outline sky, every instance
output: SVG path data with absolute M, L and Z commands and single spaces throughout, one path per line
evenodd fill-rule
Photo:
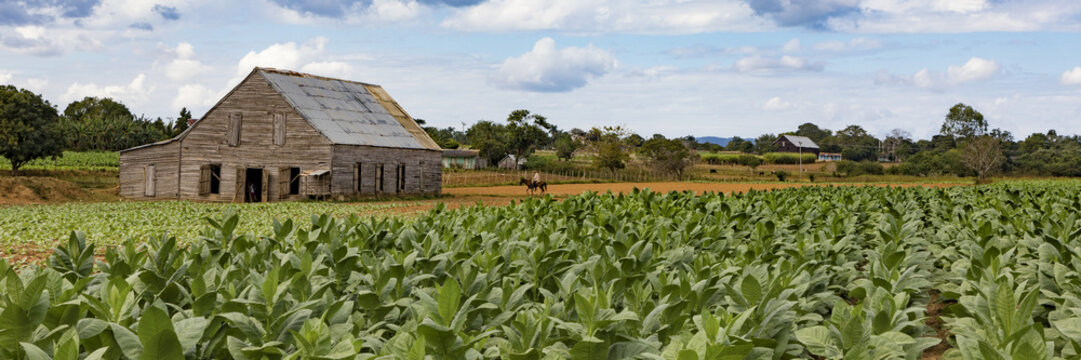
M 147 117 L 175 118 L 184 106 L 199 118 L 257 65 L 382 85 L 412 116 L 435 126 L 461 128 L 482 120 L 502 121 L 515 108 L 543 114 L 562 129 L 620 125 L 644 136 L 753 136 L 790 131 L 806 121 L 835 130 L 856 124 L 881 137 L 898 128 L 922 139 L 937 133 L 948 109 L 956 103 L 969 104 L 985 115 L 991 127 L 1011 131 L 1019 140 L 1034 132 L 1081 133 L 1081 0 L 285 0 L 0 0 L 0 82 L 38 92 L 60 109 L 86 96 L 112 97 Z

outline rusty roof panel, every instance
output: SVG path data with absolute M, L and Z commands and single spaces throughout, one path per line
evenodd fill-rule
M 272 69 L 260 69 L 261 75 L 309 122 L 333 143 L 337 144 L 439 150 L 438 145 L 380 88 L 374 85 L 376 95 L 371 90 L 373 86 L 360 83 Z

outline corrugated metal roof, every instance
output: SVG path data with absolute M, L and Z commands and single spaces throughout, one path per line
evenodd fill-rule
M 787 138 L 789 142 L 798 147 L 805 148 L 818 148 L 820 147 L 810 139 L 806 137 L 802 136 L 792 135 L 782 135 L 782 137 Z
M 274 69 L 260 68 L 259 72 L 285 99 L 295 110 L 334 144 L 439 150 L 438 146 L 379 86 Z

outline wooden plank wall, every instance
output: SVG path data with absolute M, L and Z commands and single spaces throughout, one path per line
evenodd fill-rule
M 175 199 L 177 195 L 177 179 L 179 142 L 173 142 L 164 144 L 150 146 L 121 153 L 120 157 L 119 178 L 119 192 L 122 197 L 130 199 Z M 156 189 L 154 197 L 145 197 L 145 185 L 144 171 L 148 164 L 154 164 Z
M 439 194 L 441 191 L 442 151 L 387 148 L 349 145 L 334 145 L 332 180 L 332 193 L 336 195 L 354 195 L 354 164 L 361 162 L 361 195 L 376 195 L 376 166 L 381 162 L 384 166 L 384 190 L 382 194 L 396 194 L 397 166 L 404 163 L 406 167 L 406 185 L 405 194 Z
M 198 122 L 181 143 L 181 197 L 187 199 L 228 202 L 233 201 L 236 193 L 237 168 L 262 168 L 270 172 L 267 198 L 272 201 L 279 201 L 279 167 L 299 167 L 303 171 L 317 169 L 330 169 L 331 145 L 328 140 L 297 113 L 257 72 L 253 72 L 219 105 Z M 213 163 L 222 164 L 220 194 L 198 195 L 200 166 Z M 241 113 L 240 143 L 236 146 L 229 146 L 227 136 L 229 132 L 229 116 L 236 113 Z M 280 146 L 274 144 L 274 114 L 285 114 L 285 144 Z

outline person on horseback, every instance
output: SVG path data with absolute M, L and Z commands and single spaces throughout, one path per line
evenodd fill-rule
M 540 177 L 539 172 L 535 171 L 532 177 L 532 181 L 534 185 L 534 186 L 538 185 L 541 181 Z

